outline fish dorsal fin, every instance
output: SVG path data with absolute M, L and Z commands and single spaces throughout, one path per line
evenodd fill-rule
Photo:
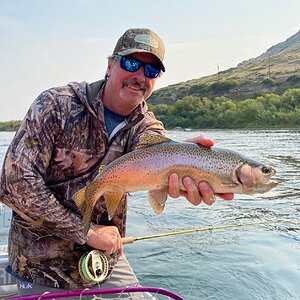
M 146 133 L 145 133 L 141 135 L 139 143 L 137 147 L 137 149 L 140 149 L 148 147 L 155 144 L 163 143 L 168 142 L 172 142 L 172 140 L 164 136 L 152 134 Z

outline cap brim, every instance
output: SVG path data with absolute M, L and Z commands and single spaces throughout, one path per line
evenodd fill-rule
M 163 63 L 162 62 L 159 57 L 152 52 L 141 49 L 126 49 L 128 50 L 124 50 L 117 53 L 113 53 L 116 54 L 122 55 L 124 56 L 134 53 L 147 53 L 151 54 L 157 58 L 160 68 L 163 72 L 165 72 L 165 68 Z

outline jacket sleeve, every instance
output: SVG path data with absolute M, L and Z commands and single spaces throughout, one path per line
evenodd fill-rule
M 3 166 L 1 182 L 1 189 L 0 200 L 4 197 L 7 202 L 32 219 L 37 221 L 52 234 L 58 237 L 82 244 L 86 243 L 86 236 L 83 231 L 81 217 L 75 213 L 63 206 L 58 201 L 47 187 L 45 181 L 47 170 L 52 154 L 56 140 L 63 132 L 64 126 L 64 119 L 54 93 L 49 90 L 41 94 L 34 102 L 26 115 L 7 152 Z

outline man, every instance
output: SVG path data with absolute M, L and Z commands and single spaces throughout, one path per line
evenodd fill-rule
M 25 117 L 8 150 L 3 167 L 1 187 L 1 200 L 14 210 L 9 237 L 9 253 L 10 271 L 19 281 L 19 295 L 39 293 L 61 289 L 80 288 L 92 286 L 79 277 L 78 262 L 81 256 L 89 249 L 97 249 L 103 251 L 109 258 L 110 268 L 109 277 L 102 287 L 125 286 L 138 282 L 124 256 L 121 239 L 125 234 L 127 201 L 125 197 L 111 221 L 109 220 L 104 201 L 100 198 L 93 211 L 91 229 L 85 234 L 80 213 L 72 198 L 73 193 L 90 183 L 97 174 L 100 165 L 108 163 L 125 153 L 132 150 L 138 145 L 141 134 L 147 132 L 161 135 L 165 134 L 163 126 L 147 108 L 145 101 L 152 93 L 157 79 L 165 69 L 163 62 L 165 49 L 162 41 L 153 30 L 138 28 L 127 30 L 118 41 L 112 55 L 108 59 L 108 66 L 104 80 L 90 84 L 72 82 L 66 86 L 50 89 L 44 92 L 35 100 Z M 179 188 L 178 175 L 172 174 L 169 179 L 169 195 L 175 198 L 182 194 L 194 205 L 198 205 L 202 201 L 210 205 L 214 202 L 215 196 L 209 185 L 204 182 L 197 184 L 187 177 L 183 180 L 187 191 L 183 193 Z M 204 136 L 189 140 L 210 147 L 214 143 Z M 220 195 L 225 199 L 232 199 L 232 194 Z

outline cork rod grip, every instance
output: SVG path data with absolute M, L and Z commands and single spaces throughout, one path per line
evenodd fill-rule
M 125 237 L 121 239 L 123 244 L 123 245 L 128 244 L 130 244 L 134 242 L 135 241 L 134 237 Z

